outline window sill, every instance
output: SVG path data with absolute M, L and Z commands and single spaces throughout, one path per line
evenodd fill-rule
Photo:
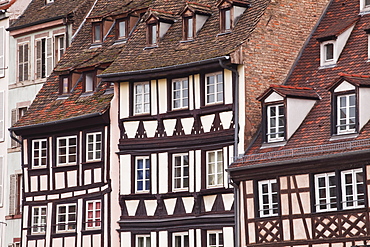
M 102 47 L 102 43 L 94 43 L 96 44 L 91 44 L 90 48 L 88 49 L 93 49 Z
M 221 36 L 226 35 L 232 33 L 232 31 L 230 30 L 222 32 L 218 34 L 217 35 L 217 36 Z
M 325 65 L 325 64 L 319 67 L 318 69 L 325 69 L 332 68 L 336 67 L 337 64 L 335 63 L 333 64 L 329 64 Z
M 364 7 L 366 8 L 361 9 L 359 15 L 361 16 L 365 15 L 370 14 L 370 8 L 368 7 Z
M 22 218 L 22 214 L 17 214 L 15 215 L 9 215 L 5 216 L 5 219 L 8 220 L 12 220 L 21 219 Z
M 334 135 L 328 140 L 331 141 L 346 139 L 359 137 L 358 136 L 358 133 L 354 133 L 352 132 L 350 133 L 346 133 Z
M 157 46 L 159 45 L 155 45 L 151 46 L 147 46 L 146 48 L 145 46 L 143 50 L 149 50 L 155 48 L 159 47 Z
M 62 94 L 64 95 L 59 95 L 56 100 L 64 100 L 70 97 L 70 94 Z
M 180 41 L 180 43 L 184 43 L 193 42 L 194 40 L 195 39 L 191 39 L 187 40 L 184 40 Z
M 260 148 L 261 149 L 267 148 L 280 147 L 285 146 L 287 143 L 287 141 L 276 141 L 278 142 L 264 143 L 262 144 Z
M 121 39 L 117 39 L 114 43 L 114 45 L 124 44 L 127 43 L 127 38 L 123 38 Z

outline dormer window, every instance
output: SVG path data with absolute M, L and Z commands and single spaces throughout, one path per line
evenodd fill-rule
M 223 33 L 227 33 L 232 31 L 232 30 L 235 26 L 238 20 L 244 12 L 250 5 L 246 2 L 242 1 L 228 0 L 220 0 L 217 5 L 219 7 L 220 13 L 220 32 Z
M 232 27 L 231 11 L 230 7 L 229 9 L 222 9 L 221 12 L 221 32 L 227 32 L 231 31 Z
M 53 3 L 55 1 L 53 0 L 46 0 L 45 2 L 46 4 Z
M 326 41 L 321 43 L 321 66 L 335 65 L 337 61 L 336 52 L 336 44 L 335 40 L 329 40 L 331 41 Z
M 69 76 L 60 76 L 60 83 L 59 90 L 60 94 L 68 94 L 70 91 L 70 80 Z
M 84 74 L 85 83 L 84 86 L 84 91 L 87 92 L 91 92 L 95 90 L 95 73 L 93 72 L 88 72 Z
M 174 15 L 166 12 L 155 10 L 151 10 L 151 13 L 145 21 L 146 21 L 147 27 L 147 42 L 148 48 L 157 46 L 160 39 L 162 39 L 168 30 L 174 22 Z
M 187 3 L 182 12 L 180 13 L 183 19 L 183 41 L 187 41 L 192 40 L 196 37 L 197 32 L 201 29 L 208 18 L 211 14 L 210 10 L 211 6 L 192 2 L 187 2 Z
M 365 12 L 370 11 L 370 0 L 360 0 L 360 10 L 361 12 Z
M 356 98 L 355 94 L 347 94 L 343 95 L 340 95 L 336 96 L 337 100 L 336 105 L 336 115 L 337 113 L 336 128 L 337 134 L 343 134 L 352 133 L 356 131 Z
M 148 25 L 148 45 L 153 46 L 155 46 L 157 43 L 157 39 L 158 31 L 157 33 L 158 28 L 157 27 L 157 23 L 153 23 Z
M 275 105 L 271 105 L 267 106 L 267 134 L 266 132 L 268 142 L 275 142 L 284 140 L 285 134 L 285 120 L 284 105 L 282 104 L 279 104 Z
M 325 61 L 332 61 L 334 58 L 334 45 L 333 43 L 329 43 L 325 45 L 324 44 L 325 54 Z
M 102 23 L 98 22 L 100 23 L 93 23 L 93 43 L 101 43 L 103 39 L 102 30 Z
M 193 40 L 194 38 L 194 20 L 193 16 L 188 16 L 190 17 L 186 17 L 183 19 L 184 27 L 184 40 Z
M 127 32 L 128 34 L 127 26 L 128 28 L 127 21 L 128 20 L 119 20 L 117 25 L 117 37 L 118 39 L 122 39 L 127 38 Z

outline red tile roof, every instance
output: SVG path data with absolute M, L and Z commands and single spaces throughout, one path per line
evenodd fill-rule
M 270 88 L 265 91 L 262 95 L 258 97 L 258 100 L 262 100 L 264 99 L 273 92 L 277 92 L 279 94 L 284 97 L 293 97 L 304 98 L 319 99 L 319 95 L 317 93 L 313 88 L 305 87 L 301 87 L 282 85 L 271 85 Z

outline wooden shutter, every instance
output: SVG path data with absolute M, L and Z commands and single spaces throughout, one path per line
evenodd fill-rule
M 4 77 L 5 75 L 5 38 L 4 27 L 0 27 L 0 77 Z
M 25 81 L 28 80 L 29 76 L 29 72 L 28 63 L 29 63 L 28 50 L 29 49 L 28 44 L 25 44 L 23 49 L 24 51 L 24 79 Z
M 42 44 L 41 40 L 37 40 L 36 43 L 35 49 L 36 57 L 36 78 L 42 78 Z
M 12 126 L 16 123 L 17 119 L 17 109 L 12 109 L 11 114 L 11 126 Z M 13 147 L 17 147 L 17 142 L 13 139 L 11 139 L 11 145 L 12 149 Z
M 0 141 L 4 141 L 4 113 L 5 109 L 4 100 L 4 91 L 0 91 Z
M 24 79 L 23 75 L 24 73 L 24 66 L 23 62 L 24 58 L 23 57 L 24 53 L 23 50 L 24 46 L 22 45 L 18 45 L 18 81 L 23 81 Z
M 52 38 L 47 38 L 46 41 L 46 77 L 49 76 L 53 68 L 53 47 Z
M 17 207 L 16 203 L 18 195 L 17 194 L 17 188 L 18 180 L 17 182 L 18 176 L 15 174 L 11 174 L 10 176 L 10 180 L 9 197 L 9 214 L 11 215 L 15 215 L 16 213 Z

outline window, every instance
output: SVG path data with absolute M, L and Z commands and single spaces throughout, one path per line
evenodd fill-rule
M 86 160 L 89 161 L 99 161 L 101 160 L 102 144 L 102 134 L 99 132 L 95 132 L 97 133 L 91 133 L 87 134 L 87 149 Z
M 189 98 L 188 93 L 189 89 L 188 88 L 188 79 L 186 78 L 182 78 L 184 79 L 177 79 L 172 81 L 172 88 L 173 92 L 172 95 L 173 109 L 177 109 L 186 108 L 188 107 Z
M 222 103 L 223 101 L 223 90 L 224 92 L 223 85 L 223 76 L 221 72 L 219 73 L 206 74 L 206 104 Z
M 46 0 L 46 4 L 53 3 L 55 1 L 53 0 Z
M 158 32 L 157 23 L 152 23 L 154 24 L 148 24 L 148 45 L 153 46 L 155 46 L 157 43 Z
M 87 72 L 89 73 L 85 73 L 85 86 L 84 91 L 87 92 L 91 92 L 95 90 L 95 79 L 94 72 Z
M 184 33 L 184 40 L 193 40 L 195 35 L 194 34 L 194 18 L 193 16 L 183 17 Z
M 70 136 L 68 137 L 61 137 L 57 138 L 57 165 L 67 165 L 76 164 L 77 158 L 77 137 L 75 136 Z
M 22 174 L 11 174 L 10 177 L 9 202 L 9 215 L 19 215 L 21 212 L 21 208 L 22 188 Z
M 60 76 L 60 94 L 68 94 L 70 91 L 70 81 L 68 76 Z
M 45 233 L 46 229 L 46 223 L 47 211 L 47 207 L 45 206 L 38 206 L 32 208 L 32 220 L 31 233 L 34 234 L 41 234 Z
M 369 11 L 370 9 L 370 0 L 360 0 L 360 11 Z
M 27 107 L 18 107 L 20 108 L 13 109 L 11 112 L 11 125 L 13 125 L 26 113 L 27 109 Z M 20 147 L 20 143 L 19 143 L 13 139 L 11 139 L 11 147 L 14 148 Z
M 333 172 L 318 174 L 314 175 L 315 197 L 315 208 L 316 212 L 332 211 L 339 209 L 349 209 L 360 208 L 365 206 L 365 193 L 364 174 L 362 168 L 357 168 L 359 169 L 354 169 L 342 171 L 337 173 Z M 337 174 L 340 175 L 338 178 Z
M 224 172 L 223 157 L 223 151 L 221 150 L 218 150 L 214 151 L 210 151 L 206 152 L 207 175 L 207 186 L 208 188 L 213 187 L 219 187 L 223 185 L 223 176 Z
M 4 27 L 0 27 L 0 77 L 4 77 L 5 75 L 5 34 Z
M 22 44 L 18 44 L 18 81 L 20 82 L 29 80 L 29 53 L 28 51 L 29 47 L 28 43 L 24 43 Z
M 273 180 L 269 180 L 259 181 L 258 184 L 259 207 L 259 213 L 260 217 L 263 217 L 274 216 L 278 215 L 278 186 L 277 181 L 278 180 L 274 179 Z
M 318 174 L 314 176 L 315 188 L 315 206 L 316 212 L 329 211 L 338 209 L 337 208 L 337 194 L 336 177 L 334 172 L 330 172 L 332 173 L 328 173 Z
M 136 192 L 149 192 L 150 188 L 150 162 L 149 157 L 137 157 L 136 160 Z
M 175 154 L 177 155 L 173 155 L 173 189 L 176 190 L 187 190 L 189 185 L 189 158 L 188 154 Z
M 208 231 L 207 234 L 207 247 L 223 247 L 223 234 L 221 230 L 219 231 Z
M 352 133 L 356 131 L 356 99 L 355 94 L 349 94 L 347 95 L 343 95 L 337 96 L 337 119 L 336 128 L 337 134 L 341 134 Z
M 76 229 L 76 216 L 77 208 L 76 204 L 68 204 L 64 205 L 58 205 L 57 208 L 57 213 L 56 230 L 57 232 L 66 231 L 75 231 Z
M 38 139 L 36 140 L 32 140 L 32 168 L 35 168 L 46 167 L 47 163 L 47 139 Z
M 36 41 L 35 53 L 36 55 L 36 78 L 45 78 L 51 73 L 53 66 L 53 54 L 52 50 L 53 48 L 52 39 L 50 38 L 43 38 L 41 39 Z
M 151 245 L 151 240 L 150 235 L 136 235 L 136 246 L 134 247 L 150 247 Z
M 365 203 L 365 194 L 364 175 L 362 169 L 355 169 L 343 171 L 341 173 L 341 177 L 342 201 L 343 209 L 348 209 L 355 208 L 364 207 Z
M 173 236 L 173 247 L 189 247 L 189 236 L 187 232 L 183 232 L 181 233 L 174 233 Z
M 55 37 L 56 43 L 56 61 L 59 61 L 63 55 L 65 51 L 65 40 L 64 35 L 59 35 Z
M 93 42 L 96 43 L 101 43 L 103 39 L 102 36 L 102 23 L 93 23 Z
M 333 43 L 329 43 L 325 45 L 324 44 L 325 54 L 325 61 L 332 61 L 334 58 L 334 45 Z
M 145 114 L 150 113 L 150 89 L 149 82 L 142 82 L 138 83 L 134 83 L 134 114 Z
M 284 107 L 283 103 L 278 105 L 273 105 L 267 106 L 267 141 L 269 142 L 273 142 L 280 141 L 284 140 L 285 132 L 284 108 Z
M 119 20 L 117 23 L 117 37 L 118 39 L 122 39 L 127 38 L 128 28 L 127 29 L 128 25 L 126 24 L 128 24 L 126 20 Z
M 221 32 L 227 32 L 231 31 L 232 27 L 231 10 L 232 9 L 228 8 L 226 9 L 222 9 L 221 12 Z
M 94 201 L 87 201 L 86 204 L 86 229 L 94 229 L 101 228 L 101 200 L 96 200 Z

